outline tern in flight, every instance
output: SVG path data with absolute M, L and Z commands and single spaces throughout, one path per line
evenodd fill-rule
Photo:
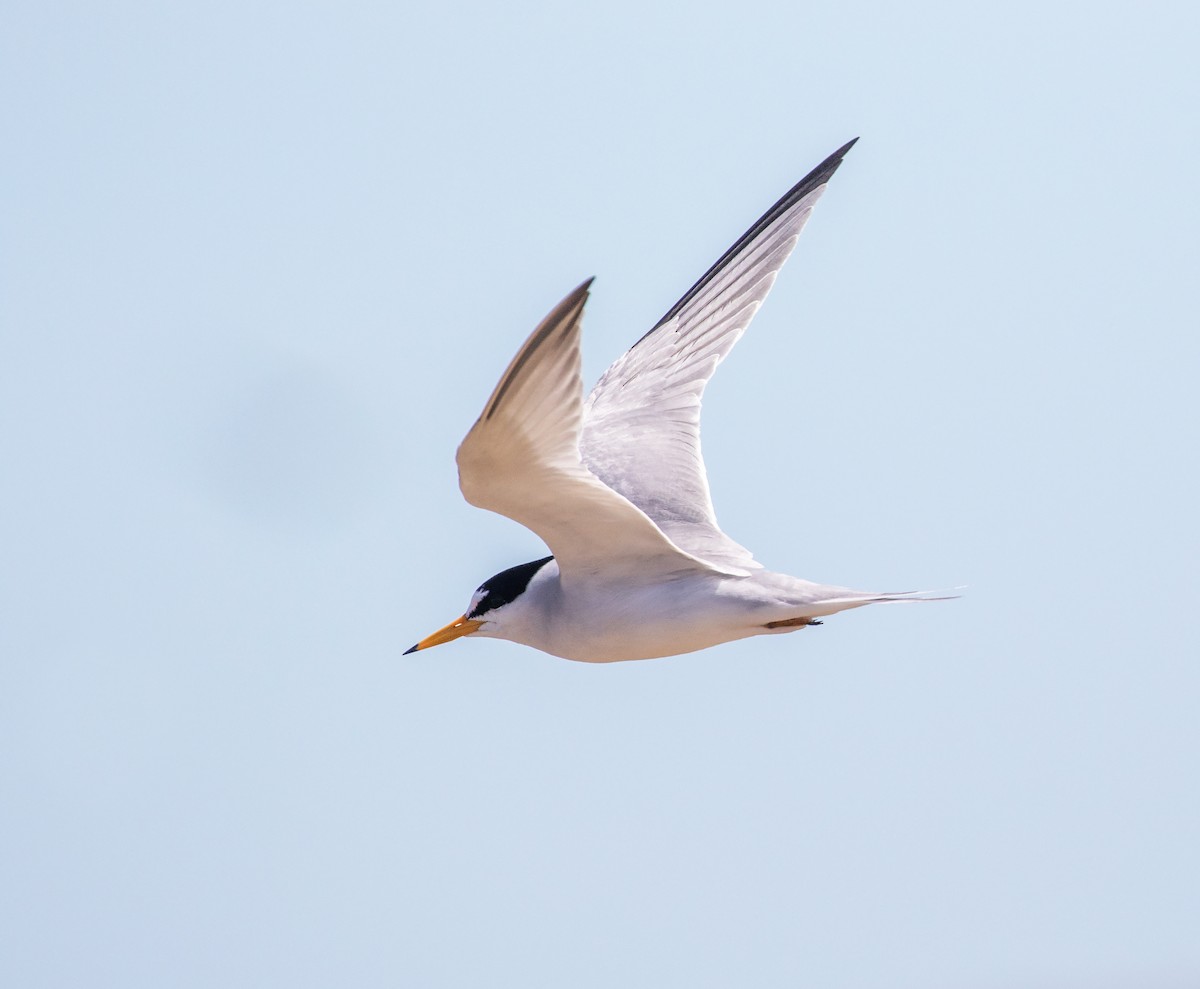
M 476 589 L 463 616 L 409 648 L 406 654 L 468 636 L 502 638 L 577 662 L 615 662 L 681 654 L 753 635 L 791 633 L 838 612 L 877 602 L 931 600 L 906 593 L 861 592 L 768 571 L 718 527 L 700 449 L 700 401 L 709 378 L 746 329 L 770 289 L 827 184 L 855 141 L 832 154 L 773 205 L 634 346 L 610 366 L 585 401 L 581 379 L 580 326 L 591 280 L 582 283 L 551 311 L 517 352 L 457 453 L 460 487 L 467 502 L 518 521 L 542 538 L 552 555 L 495 574 Z

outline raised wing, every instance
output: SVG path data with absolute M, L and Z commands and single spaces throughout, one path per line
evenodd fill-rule
M 711 375 L 745 330 L 767 294 L 826 185 L 855 141 L 851 141 L 824 161 L 765 213 L 646 334 L 605 372 L 586 401 L 580 448 L 584 462 L 595 475 L 646 513 L 677 546 L 727 571 L 759 569 L 750 552 L 720 531 L 715 515 L 700 448 L 700 413 L 703 391 Z
M 618 577 L 631 574 L 659 576 L 715 568 L 676 547 L 644 512 L 596 478 L 581 462 L 578 443 L 582 419 L 582 385 L 580 363 L 580 323 L 591 280 L 578 287 L 543 320 L 513 359 L 477 421 L 460 446 L 457 455 L 461 491 L 469 503 L 515 519 L 541 537 L 557 559 L 563 581 L 569 583 L 574 575 L 601 572 Z

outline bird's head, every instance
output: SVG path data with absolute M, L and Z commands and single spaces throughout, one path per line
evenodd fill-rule
M 517 617 L 522 605 L 522 598 L 535 574 L 554 558 L 550 556 L 510 568 L 491 577 L 476 589 L 464 615 L 406 650 L 405 655 L 476 633 L 504 638 L 506 627 Z

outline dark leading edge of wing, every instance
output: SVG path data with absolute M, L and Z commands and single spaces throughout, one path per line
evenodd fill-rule
M 857 136 L 832 154 L 800 181 L 777 202 L 730 248 L 718 260 L 646 334 L 635 343 L 635 347 L 676 315 L 711 281 L 735 258 L 765 230 L 798 201 L 818 187 L 826 183 L 841 164 L 844 157 L 857 141 Z
M 557 305 L 541 322 L 510 364 L 504 376 L 491 397 L 481 419 L 491 419 L 507 392 L 518 378 L 524 367 L 540 347 L 557 331 L 568 331 L 577 319 L 587 299 L 593 278 L 588 278 Z

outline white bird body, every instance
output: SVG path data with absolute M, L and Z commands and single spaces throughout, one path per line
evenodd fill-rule
M 851 141 L 805 177 L 746 232 L 647 334 L 607 370 L 584 402 L 580 369 L 580 324 L 591 280 L 571 292 L 539 325 L 514 358 L 457 453 L 460 486 L 467 501 L 520 522 L 544 539 L 553 556 L 496 574 L 477 589 L 465 615 L 407 650 L 413 652 L 466 635 L 505 638 L 577 662 L 608 662 L 669 656 L 755 635 L 795 631 L 826 615 L 880 601 L 921 600 L 906 593 L 864 593 L 767 571 L 717 525 L 700 450 L 700 406 L 707 381 L 750 323 Z
M 594 663 L 656 658 L 685 653 L 754 635 L 791 632 L 820 617 L 880 600 L 879 595 L 864 595 L 839 587 L 818 584 L 762 569 L 747 577 L 685 572 L 672 578 L 649 580 L 631 578 L 563 583 L 556 561 L 551 560 L 533 576 L 524 593 L 505 608 L 502 630 L 478 629 L 477 635 L 510 639 L 565 659 Z M 770 629 L 768 623 L 786 623 Z

